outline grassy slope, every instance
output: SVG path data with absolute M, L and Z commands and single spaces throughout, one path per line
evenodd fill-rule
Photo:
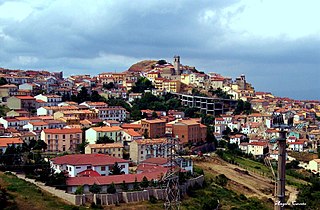
M 16 177 L 16 176 L 4 174 L 5 173 L 0 173 L 0 185 L 5 187 L 10 195 L 13 201 L 16 205 L 18 209 L 52 210 L 59 209 L 67 210 L 76 209 L 75 206 L 67 204 L 62 200 L 44 191 L 43 191 L 33 184 L 27 182 Z M 84 209 L 83 207 L 78 209 Z

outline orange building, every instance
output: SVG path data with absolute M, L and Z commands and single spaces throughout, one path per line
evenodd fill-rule
M 141 125 L 140 134 L 145 135 L 147 135 L 144 137 L 153 138 L 157 138 L 164 137 L 165 135 L 165 126 L 166 122 L 167 121 L 158 119 L 152 120 L 147 120 L 143 119 L 142 121 L 141 119 Z
M 82 142 L 82 130 L 77 128 L 72 128 L 74 129 L 44 129 L 41 133 L 41 140 L 45 141 L 47 145 L 47 151 L 53 152 L 70 151 L 74 151 L 78 147 L 76 146 Z
M 180 143 L 184 144 L 189 143 L 189 142 L 194 143 L 202 141 L 206 141 L 207 130 L 206 126 L 193 119 L 188 119 L 190 120 L 180 120 L 174 124 L 172 126 L 172 136 L 175 137 L 179 138 L 180 142 Z

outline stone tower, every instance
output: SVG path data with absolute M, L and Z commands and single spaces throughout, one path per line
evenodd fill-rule
M 181 67 L 180 60 L 180 56 L 176 56 L 175 54 L 174 59 L 174 64 L 175 74 L 177 75 L 181 75 Z

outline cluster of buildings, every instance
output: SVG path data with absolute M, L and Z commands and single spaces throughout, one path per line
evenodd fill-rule
M 142 93 L 129 93 L 132 88 L 141 76 L 148 78 L 153 84 L 156 89 L 151 90 L 154 95 L 161 95 L 169 92 L 175 94 L 184 106 L 197 108 L 204 113 L 215 117 L 213 134 L 218 141 L 225 140 L 232 144 L 237 144 L 243 152 L 259 157 L 267 154 L 277 160 L 277 145 L 276 140 L 279 136 L 279 131 L 273 127 L 271 116 L 275 113 L 282 115 L 285 122 L 292 116 L 294 128 L 287 135 L 288 150 L 303 152 L 316 150 L 320 140 L 320 126 L 318 117 L 320 116 L 320 101 L 303 101 L 276 97 L 266 92 L 255 92 L 253 87 L 247 82 L 244 75 L 233 80 L 215 73 L 206 74 L 195 70 L 195 68 L 181 65 L 179 56 L 174 56 L 174 63 L 157 64 L 147 71 L 128 71 L 121 73 L 102 73 L 96 76 L 84 75 L 77 75 L 64 78 L 62 72 L 52 73 L 45 71 L 28 71 L 0 69 L 0 77 L 4 78 L 9 83 L 0 86 L 0 102 L 11 110 L 0 118 L 0 154 L 5 153 L 7 146 L 27 144 L 31 139 L 44 141 L 48 146 L 43 152 L 54 154 L 67 152 L 73 154 L 55 158 L 51 160 L 52 167 L 58 172 L 65 171 L 70 178 L 68 182 L 68 191 L 72 193 L 81 185 L 91 183 L 101 183 L 105 191 L 107 185 L 113 183 L 120 185 L 124 180 L 132 184 L 136 180 L 142 180 L 144 175 L 149 179 L 158 179 L 167 171 L 169 166 L 167 160 L 170 138 L 178 138 L 178 148 L 182 149 L 187 145 L 198 145 L 207 141 L 208 130 L 207 126 L 201 123 L 201 118 L 185 118 L 184 113 L 176 110 L 163 111 L 147 110 L 141 110 L 142 114 L 147 117 L 141 120 L 135 121 L 130 120 L 130 113 L 120 106 L 110 106 L 104 102 L 96 102 L 86 101 L 79 104 L 70 100 L 72 95 L 77 95 L 82 88 L 86 87 L 89 93 L 95 91 L 106 98 L 113 97 L 125 99 L 129 103 L 142 97 Z M 253 113 L 248 115 L 244 114 L 237 115 L 233 114 L 238 99 L 250 102 Z M 192 160 L 180 158 L 176 160 L 176 167 L 192 172 Z M 121 167 L 123 174 L 109 177 L 111 168 L 116 162 Z M 214 90 L 219 90 L 229 95 L 230 99 L 219 98 L 214 94 Z M 85 154 L 74 154 L 79 153 L 79 145 L 86 141 Z M 129 174 L 129 163 L 134 163 L 136 167 L 136 174 Z M 191 93 L 194 88 L 199 88 L 204 95 L 196 95 Z
M 276 141 L 280 136 L 279 130 L 274 128 L 272 120 L 273 114 L 282 115 L 285 123 L 287 123 L 289 118 L 293 118 L 293 126 L 288 132 L 286 137 L 288 149 L 290 151 L 303 152 L 316 152 L 319 144 L 320 124 L 317 118 L 320 114 L 320 101 L 300 100 L 296 100 L 285 98 L 276 97 L 267 92 L 256 92 L 254 96 L 247 100 L 250 101 L 253 113 L 248 115 L 242 115 L 222 114 L 215 118 L 215 135 L 218 140 L 225 139 L 231 143 L 238 144 L 240 149 L 246 153 L 250 153 L 256 156 L 263 156 L 267 154 L 277 159 L 277 143 Z M 224 134 L 228 128 L 232 131 L 236 131 L 226 139 Z

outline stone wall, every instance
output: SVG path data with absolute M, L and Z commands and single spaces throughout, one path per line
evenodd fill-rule
M 121 203 L 128 203 L 145 201 L 150 199 L 150 195 L 154 197 L 158 200 L 165 200 L 165 189 L 148 189 L 146 190 L 141 191 L 125 192 L 119 192 L 115 194 L 93 194 L 75 195 L 75 204 L 78 205 L 82 205 L 86 203 L 91 203 L 93 202 L 97 204 L 106 205 L 111 205 Z M 193 187 L 196 183 L 200 186 L 202 186 L 203 185 L 204 177 L 202 174 L 201 176 L 187 180 L 187 182 L 182 185 L 180 185 L 180 191 L 182 195 L 186 194 L 188 188 Z

